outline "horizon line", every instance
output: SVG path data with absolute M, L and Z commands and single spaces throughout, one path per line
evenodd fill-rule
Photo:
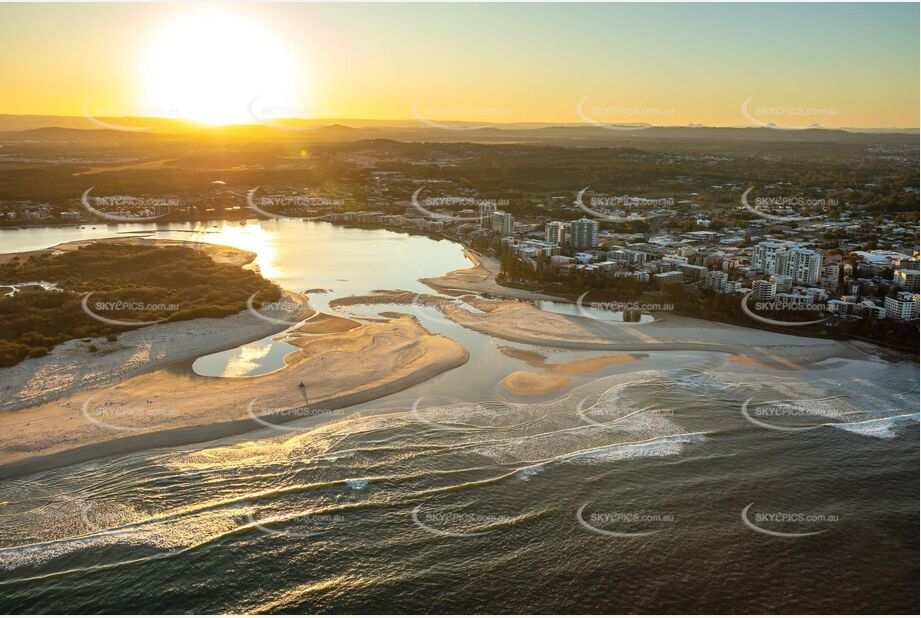
M 91 123 L 99 119 L 150 121 L 191 125 L 198 127 L 215 129 L 235 127 L 246 128 L 286 128 L 274 126 L 270 123 L 306 122 L 313 124 L 333 123 L 352 128 L 341 123 L 354 122 L 386 124 L 391 123 L 416 124 L 424 128 L 438 129 L 438 127 L 427 125 L 426 120 L 415 118 L 391 118 L 279 117 L 267 118 L 262 121 L 254 118 L 250 123 L 246 121 L 218 123 L 214 124 L 186 118 L 131 115 L 108 115 L 88 116 L 81 114 L 46 114 L 38 113 L 28 114 L 0 112 L 0 117 L 23 118 L 59 118 L 73 120 L 84 120 Z M 461 126 L 472 125 L 481 130 L 494 129 L 524 125 L 538 125 L 542 128 L 556 127 L 573 128 L 605 128 L 605 126 L 627 128 L 648 129 L 656 128 L 673 129 L 683 128 L 700 129 L 774 129 L 769 125 L 714 125 L 699 123 L 664 125 L 636 122 L 623 122 L 595 123 L 587 122 L 527 120 L 515 121 L 481 121 L 440 119 L 436 122 Z M 794 128 L 798 130 L 863 131 L 921 132 L 921 126 L 913 127 L 887 126 L 828 126 L 816 124 Z M 48 125 L 40 128 L 67 128 Z M 332 127 L 317 126 L 317 129 Z M 104 126 L 97 130 L 107 130 Z

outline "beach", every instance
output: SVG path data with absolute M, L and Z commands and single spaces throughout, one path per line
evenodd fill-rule
M 252 416 L 280 423 L 296 420 L 300 416 L 328 412 L 396 392 L 467 362 L 467 350 L 451 340 L 429 334 L 409 316 L 384 322 L 367 324 L 349 331 L 296 340 L 300 349 L 286 357 L 287 367 L 264 376 L 249 378 L 210 378 L 194 375 L 186 365 L 163 368 L 98 388 L 84 388 L 76 385 L 59 399 L 40 405 L 0 414 L 0 432 L 5 436 L 0 455 L 0 477 L 147 448 L 182 445 L 256 430 L 262 427 Z
M 263 417 L 283 423 L 364 402 L 401 390 L 460 365 L 469 357 L 464 347 L 446 338 L 432 335 L 409 316 L 365 323 L 313 310 L 306 295 L 285 290 L 283 299 L 268 309 L 248 310 L 221 319 L 203 318 L 159 324 L 124 332 L 113 343 L 102 337 L 69 341 L 56 347 L 48 354 L 0 370 L 2 413 L 0 427 L 5 439 L 0 450 L 0 476 L 9 476 L 147 448 L 182 445 L 244 433 L 261 427 L 251 416 Z M 287 330 L 288 341 L 299 349 L 285 357 L 286 367 L 263 376 L 248 378 L 215 378 L 196 375 L 191 368 L 192 360 L 211 353 L 231 349 Z M 133 237 L 63 243 L 40 251 L 3 255 L 3 259 L 77 249 L 94 241 L 157 246 L 191 246 L 219 262 L 243 267 L 255 260 L 256 253 L 206 243 Z
M 305 295 L 286 290 L 287 303 L 279 303 L 271 315 L 246 311 L 221 319 L 199 319 L 154 325 L 121 334 L 116 342 L 76 339 L 56 347 L 50 354 L 1 370 L 3 413 L 0 428 L 6 438 L 0 453 L 0 477 L 154 447 L 176 446 L 259 430 L 261 418 L 285 431 L 284 423 L 310 416 L 331 417 L 333 411 L 404 390 L 461 365 L 469 359 L 467 348 L 447 337 L 433 334 L 422 326 L 418 316 L 388 311 L 375 318 L 357 319 L 314 311 Z M 653 322 L 641 324 L 611 322 L 541 310 L 533 303 L 536 295 L 498 286 L 486 259 L 466 251 L 476 266 L 420 282 L 453 296 L 430 295 L 402 290 L 382 290 L 330 300 L 329 307 L 370 304 L 425 305 L 435 308 L 455 324 L 500 340 L 567 350 L 611 351 L 616 353 L 550 361 L 539 352 L 498 345 L 501 354 L 522 361 L 533 370 L 512 371 L 497 384 L 513 397 L 532 397 L 564 392 L 575 377 L 619 372 L 616 368 L 646 358 L 648 353 L 666 351 L 717 352 L 741 367 L 799 371 L 831 358 L 867 359 L 867 353 L 846 343 L 791 336 L 660 313 Z M 265 375 L 241 378 L 196 376 L 190 362 L 212 352 L 231 349 L 280 332 L 297 350 L 285 356 L 285 367 Z M 203 243 L 126 238 L 104 241 L 154 245 L 185 244 L 207 253 L 214 259 L 243 267 L 253 261 L 255 253 Z M 515 298 L 489 300 L 467 293 L 471 290 Z M 87 244 L 81 240 L 44 251 L 68 251 Z M 295 328 L 287 327 L 310 317 Z

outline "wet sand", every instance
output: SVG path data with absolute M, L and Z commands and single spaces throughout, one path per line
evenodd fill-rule
M 522 371 L 515 371 L 504 378 L 499 383 L 501 387 L 513 395 L 520 396 L 532 396 L 541 395 L 558 391 L 564 388 L 570 383 L 570 379 L 559 376 Z
M 656 314 L 656 321 L 642 325 L 598 320 L 589 317 L 559 314 L 541 310 L 528 302 L 505 300 L 470 302 L 481 312 L 472 312 L 454 305 L 445 305 L 442 310 L 446 317 L 467 328 L 498 338 L 521 343 L 572 349 L 630 352 L 674 351 L 710 351 L 750 357 L 747 362 L 758 362 L 770 367 L 798 370 L 831 357 L 867 359 L 867 353 L 845 342 L 788 335 L 669 314 Z

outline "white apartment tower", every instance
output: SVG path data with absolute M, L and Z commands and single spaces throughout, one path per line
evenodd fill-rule
M 815 286 L 818 282 L 822 267 L 822 255 L 814 250 L 792 246 L 777 242 L 769 241 L 760 243 L 753 248 L 752 257 L 752 268 L 768 274 L 785 275 L 791 276 L 795 284 Z
M 762 280 L 753 281 L 753 295 L 756 301 L 768 301 L 773 300 L 776 294 L 776 283 Z
M 563 222 L 555 221 L 550 221 L 545 226 L 545 236 L 544 238 L 545 242 L 552 243 L 562 246 L 565 236 L 565 226 Z
M 514 219 L 512 215 L 503 211 L 498 211 L 498 210 L 492 213 L 491 222 L 491 229 L 502 235 L 510 235 L 514 233 Z

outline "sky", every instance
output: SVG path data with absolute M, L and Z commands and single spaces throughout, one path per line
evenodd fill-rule
M 481 122 L 640 123 L 663 125 L 753 126 L 758 125 L 882 128 L 919 126 L 919 5 L 913 4 L 233 4 L 1 4 L 0 9 L 0 114 L 181 117 L 216 124 L 287 117 Z

